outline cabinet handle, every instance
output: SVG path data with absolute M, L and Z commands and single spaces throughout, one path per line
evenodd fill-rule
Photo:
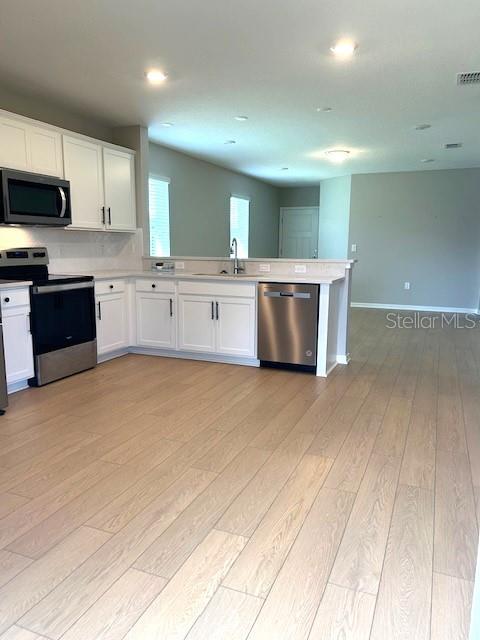
M 111 209 L 112 208 L 108 207 L 108 223 L 111 227 L 112 222 L 111 221 Z
M 218 302 L 214 303 L 216 304 L 216 319 L 219 320 L 219 304 Z
M 106 221 L 105 214 L 105 206 L 102 206 L 101 211 L 102 209 L 102 223 L 104 226 Z
M 173 299 L 171 298 L 169 299 L 170 309 L 170 317 L 173 317 Z
M 31 333 L 31 315 L 29 312 L 26 316 L 26 326 L 27 332 Z
M 214 301 L 212 301 L 211 304 L 211 319 L 213 320 L 215 319 L 214 312 Z
M 101 308 L 101 303 L 99 300 L 98 305 L 98 319 L 100 320 L 102 319 Z

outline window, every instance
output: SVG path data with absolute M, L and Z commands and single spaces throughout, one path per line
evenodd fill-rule
M 248 258 L 249 252 L 249 216 L 250 200 L 247 198 L 236 196 L 230 196 L 230 242 L 232 242 L 233 238 L 236 238 L 238 247 L 238 258 Z
M 150 256 L 170 256 L 170 225 L 169 202 L 169 180 L 151 175 L 149 177 L 149 216 L 150 238 Z

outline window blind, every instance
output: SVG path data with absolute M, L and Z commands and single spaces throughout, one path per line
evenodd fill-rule
M 250 201 L 248 198 L 244 198 L 237 196 L 230 196 L 230 242 L 232 242 L 233 238 L 236 238 L 238 246 L 238 258 L 248 258 L 249 252 L 249 215 Z
M 150 175 L 149 178 L 149 216 L 150 238 L 150 256 L 170 256 L 170 225 L 169 202 L 169 180 Z

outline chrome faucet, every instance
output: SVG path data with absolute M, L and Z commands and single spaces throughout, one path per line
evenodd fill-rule
M 234 255 L 234 263 L 233 272 L 236 276 L 240 271 L 244 270 L 239 266 L 238 253 L 238 243 L 236 238 L 234 237 L 232 240 L 230 248 L 230 255 Z

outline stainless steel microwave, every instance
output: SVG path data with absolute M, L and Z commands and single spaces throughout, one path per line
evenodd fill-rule
M 0 224 L 24 225 L 65 226 L 71 224 L 71 212 L 70 185 L 69 181 L 54 177 L 8 169 L 0 169 Z

